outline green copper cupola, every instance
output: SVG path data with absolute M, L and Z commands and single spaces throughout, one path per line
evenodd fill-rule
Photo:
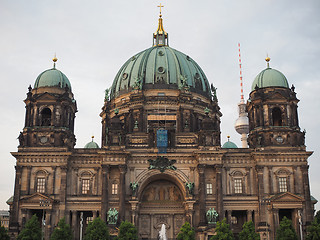
M 158 24 L 158 28 L 156 32 L 154 33 L 153 34 L 153 46 L 168 46 L 168 33 L 164 31 L 163 22 L 161 11 L 161 7 L 165 7 L 160 4 L 158 7 L 160 8 L 159 20 Z

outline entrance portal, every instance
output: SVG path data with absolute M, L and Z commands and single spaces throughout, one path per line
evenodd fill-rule
M 167 180 L 157 180 L 147 185 L 141 195 L 141 202 L 139 216 L 139 234 L 142 239 L 157 239 L 160 230 L 163 223 L 166 227 L 166 231 L 168 239 L 176 237 L 181 227 L 185 221 L 185 215 L 184 200 L 183 195 L 177 185 Z

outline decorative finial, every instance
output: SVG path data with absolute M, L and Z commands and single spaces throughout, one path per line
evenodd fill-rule
M 57 60 L 56 54 L 56 52 L 53 59 L 52 59 L 54 63 L 54 67 L 55 69 L 55 65 L 58 59 Z
M 161 8 L 165 6 L 161 5 L 161 2 L 159 6 L 156 6 L 160 8 L 160 12 L 159 16 L 162 17 Z
M 94 137 L 95 136 L 91 136 L 92 140 L 93 143 Z
M 269 68 L 270 57 L 269 57 L 267 53 L 267 58 L 266 56 L 265 60 L 267 63 L 267 68 Z
M 229 143 L 230 140 L 230 136 L 229 135 L 227 137 Z

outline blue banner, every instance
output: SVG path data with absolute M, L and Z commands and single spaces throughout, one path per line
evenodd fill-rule
M 157 146 L 159 153 L 166 153 L 166 150 L 168 146 L 168 134 L 167 130 L 160 129 L 158 130 L 157 131 Z

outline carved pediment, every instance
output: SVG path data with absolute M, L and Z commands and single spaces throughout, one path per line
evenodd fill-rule
M 304 200 L 303 198 L 295 194 L 288 192 L 284 193 L 282 193 L 274 196 L 270 199 L 271 201 L 271 202 L 275 203 L 292 202 L 303 202 Z
M 47 93 L 44 93 L 40 95 L 37 97 L 37 101 L 41 100 L 41 101 L 45 100 L 44 101 L 56 100 L 56 97 L 51 94 L 46 92 Z
M 285 97 L 281 94 L 278 92 L 272 92 L 268 97 L 268 99 L 279 100 L 287 100 L 286 97 Z
M 34 193 L 34 194 L 22 197 L 20 201 L 23 205 L 35 205 L 41 207 L 40 205 L 41 201 L 46 203 L 46 207 L 50 208 L 53 204 L 58 202 L 58 201 L 52 198 L 47 196 L 40 193 Z

